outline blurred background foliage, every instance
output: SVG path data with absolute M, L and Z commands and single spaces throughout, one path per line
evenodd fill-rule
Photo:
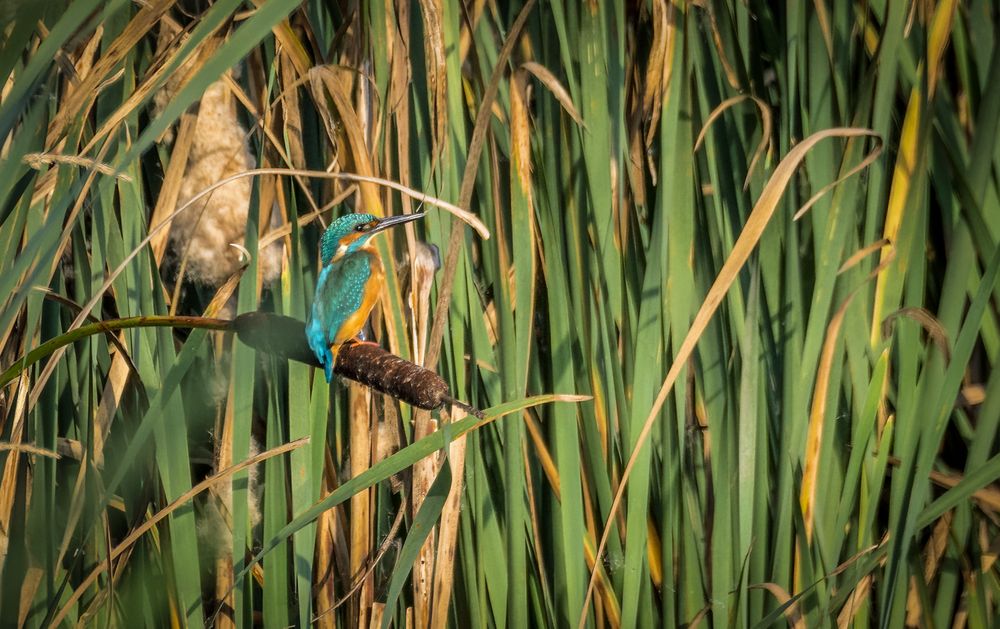
M 1000 373 L 992 370 L 998 351 L 1000 33 L 994 0 L 507 2 L 496 1 L 75 0 L 0 3 L 0 367 L 13 377 L 0 392 L 0 619 L 3 625 L 187 626 L 597 626 L 995 626 L 998 606 Z M 317 274 L 321 227 L 351 208 L 378 214 L 427 210 L 426 219 L 378 240 L 389 278 L 370 336 L 390 351 L 440 372 L 457 398 L 489 410 L 487 423 L 448 410 L 429 414 L 296 363 L 257 353 L 228 334 L 199 328 L 135 327 L 82 338 L 25 369 L 21 356 L 89 321 L 138 316 L 227 317 L 260 309 L 305 319 Z M 418 193 L 463 206 L 486 224 L 488 240 Z M 406 185 L 407 193 L 335 173 L 376 177 Z

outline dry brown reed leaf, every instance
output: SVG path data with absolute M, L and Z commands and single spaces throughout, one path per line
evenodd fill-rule
M 796 221 L 803 217 L 813 205 L 817 202 L 828 192 L 842 182 L 856 174 L 874 162 L 881 153 L 882 148 L 880 143 L 863 160 L 832 182 L 823 187 L 817 192 L 804 204 L 800 207 L 794 215 L 792 220 Z M 895 252 L 883 252 L 883 257 L 882 262 L 886 261 L 884 256 Z
M 464 9 L 468 15 L 468 19 L 462 21 L 459 47 L 461 64 L 464 64 L 468 56 L 472 41 L 472 34 L 476 29 L 485 7 L 485 0 L 474 0 L 471 7 Z
M 9 451 L 14 451 L 27 454 L 52 458 L 57 460 L 61 458 L 59 452 L 54 451 L 29 444 L 21 443 L 0 442 L 0 452 Z
M 408 172 L 407 160 L 403 158 L 410 145 L 406 140 L 409 135 L 409 119 L 408 114 L 410 105 L 408 95 L 412 69 L 406 52 L 410 50 L 408 29 L 400 29 L 398 24 L 409 24 L 409 4 L 400 2 L 397 6 L 397 18 L 389 29 L 389 44 L 387 57 L 390 71 L 389 92 L 387 99 L 387 108 L 396 118 L 399 158 L 398 164 L 401 181 L 405 184 L 410 180 L 404 174 L 404 169 Z
M 499 53 L 475 120 L 460 190 L 459 203 L 462 207 L 468 207 L 471 201 L 492 108 L 498 91 L 500 82 L 514 47 L 537 0 L 528 0 L 522 8 L 510 29 Z M 454 224 L 450 233 L 444 269 L 434 316 L 427 357 L 427 366 L 434 370 L 439 357 L 458 259 L 461 236 L 461 225 Z
M 986 573 L 991 570 L 1000 555 L 1000 536 L 996 536 L 988 545 L 982 547 L 982 552 L 980 564 L 980 568 L 981 572 Z M 986 526 L 985 521 L 982 526 Z
M 277 99 L 281 104 L 283 135 L 287 142 L 289 167 L 298 168 L 306 168 L 305 148 L 302 141 L 303 133 L 298 88 L 293 86 L 297 80 L 304 79 L 307 73 L 299 73 L 290 57 L 283 52 L 279 57 L 279 76 L 282 80 L 283 88 Z
M 852 591 L 838 617 L 838 628 L 842 629 L 851 626 L 851 621 L 861 607 L 863 602 L 869 596 L 872 579 L 872 573 L 870 572 L 864 575 Z M 887 544 L 889 537 L 887 532 L 879 543 L 870 546 L 860 551 L 840 564 L 825 577 L 830 578 L 842 573 L 864 557 L 882 548 Z M 883 566 L 886 562 L 886 555 L 882 554 L 877 562 L 877 566 Z
M 950 361 L 950 345 L 947 332 L 943 326 L 931 312 L 923 308 L 907 307 L 898 310 L 892 313 L 883 320 L 881 327 L 883 340 L 891 335 L 895 321 L 901 317 L 909 318 L 921 325 L 947 361 Z M 887 262 L 880 266 L 887 266 Z
M 556 500 L 561 501 L 561 482 L 557 468 L 544 440 L 541 429 L 537 421 L 528 409 L 521 413 L 531 441 L 536 450 L 536 457 L 541 464 L 543 472 Z M 602 567 L 599 572 L 597 587 L 607 620 L 612 627 L 618 627 L 620 623 L 620 610 L 617 604 L 615 593 Z M 588 509 L 588 530 L 584 542 L 585 560 L 589 570 L 593 570 L 597 564 L 594 543 L 593 517 L 589 515 L 592 509 Z M 589 494 L 584 486 L 584 498 L 589 502 Z M 652 518 L 646 525 L 653 526 Z M 662 581 L 654 581 L 657 586 Z M 586 484 L 586 478 L 582 481 Z
M 921 627 L 920 621 L 924 616 L 924 611 L 922 603 L 917 579 L 916 575 L 911 574 L 908 581 L 906 605 L 905 604 L 906 614 L 905 627 Z
M 133 372 L 133 368 L 125 354 L 121 350 L 116 350 L 113 355 L 112 362 L 94 420 L 94 436 L 93 457 L 94 465 L 99 468 L 103 466 L 103 450 L 113 419 L 119 408 L 128 378 Z M 125 338 L 124 333 L 120 333 L 120 338 L 123 342 Z
M 958 0 L 943 0 L 934 5 L 934 13 L 931 20 L 927 45 L 927 98 L 933 98 L 938 84 L 944 53 L 948 45 L 952 32 L 952 25 L 958 6 Z
M 458 527 L 464 476 L 464 467 L 467 439 L 465 434 L 449 443 L 448 463 L 451 467 L 452 481 L 448 496 L 442 509 L 437 532 L 438 542 L 434 563 L 430 627 L 434 629 L 442 629 L 446 627 L 450 609 L 449 604 L 453 589 Z M 449 416 L 444 420 L 452 423 L 466 417 L 465 409 L 454 408 L 446 412 Z
M 653 0 L 653 39 L 645 73 L 642 110 L 647 124 L 645 143 L 647 149 L 652 147 L 658 132 L 663 99 L 669 87 L 674 54 L 673 45 L 676 29 L 673 3 L 666 0 Z M 651 168 L 651 172 L 656 172 Z
M 522 414 L 530 439 L 536 450 L 536 456 L 549 483 L 551 489 L 556 500 L 561 500 L 561 486 L 560 479 L 557 468 L 545 442 L 541 428 L 538 423 L 528 411 L 524 411 Z
M 372 177 L 374 173 L 365 135 L 365 130 L 351 101 L 350 89 L 352 84 L 351 75 L 339 68 L 331 66 L 318 66 L 309 70 L 310 85 L 314 100 L 323 120 L 331 141 L 337 146 L 341 143 L 337 135 L 342 132 L 347 139 L 349 161 L 346 165 L 363 177 Z M 366 212 L 379 216 L 384 214 L 382 203 L 375 186 L 363 180 L 360 189 L 363 203 Z M 332 102 L 336 115 L 328 107 L 328 102 Z
M 241 279 L 246 267 L 244 264 L 238 269 L 218 288 L 204 311 L 203 316 L 207 318 L 215 318 L 223 313 Z
M 667 95 L 671 84 L 673 67 L 675 57 L 678 53 L 678 49 L 675 43 L 678 39 L 677 34 L 680 28 L 677 8 L 674 2 L 667 2 L 666 22 L 667 26 L 665 38 L 666 55 L 664 60 L 660 85 L 659 101 L 657 107 L 656 115 L 652 117 L 646 140 L 648 148 L 652 149 L 658 129 L 663 100 Z
M 855 266 L 868 256 L 884 247 L 893 245 L 887 239 L 883 238 L 875 242 L 860 249 L 853 254 L 842 264 L 837 273 L 842 274 Z
M 600 438 L 602 456 L 607 460 L 608 454 L 608 445 L 610 442 L 608 439 L 609 425 L 613 426 L 617 424 L 616 419 L 610 421 L 606 409 L 606 404 L 604 391 L 603 387 L 599 384 L 597 371 L 593 370 L 590 375 L 591 389 L 594 393 L 595 404 L 593 405 L 594 415 L 594 419 Z
M 873 131 L 859 128 L 833 128 L 815 133 L 793 147 L 776 168 L 763 190 L 733 248 L 703 301 L 681 345 L 639 434 L 624 470 L 608 516 L 609 521 L 617 514 L 632 470 L 668 395 L 681 371 L 687 365 L 696 345 L 728 291 L 759 241 L 776 210 L 789 183 L 806 155 L 818 142 L 831 137 L 851 138 L 878 137 Z M 596 576 L 592 571 L 579 622 L 581 629 L 586 624 L 587 612 L 593 592 Z M 598 556 L 603 554 L 612 526 L 605 525 L 597 551 Z M 873 152 L 880 149 L 879 144 Z
M 722 66 L 724 73 L 731 88 L 735 90 L 741 89 L 738 74 L 732 64 L 729 60 L 715 14 L 715 3 L 711 2 L 705 2 L 702 6 L 707 11 L 709 25 L 711 30 L 712 40 L 718 54 L 718 58 Z
M 949 510 L 942 515 L 936 522 L 930 537 L 926 546 L 924 572 L 924 579 L 925 583 L 930 583 L 933 579 L 938 570 L 939 565 L 947 546 L 954 514 L 954 510 Z
M 445 145 L 448 118 L 447 113 L 447 68 L 440 0 L 417 0 L 421 11 L 424 33 L 425 65 L 427 85 L 430 93 L 430 103 L 432 138 L 431 168 L 434 169 Z
M 372 422 L 371 409 L 371 393 L 369 389 L 352 382 L 348 388 L 348 413 L 350 460 L 350 477 L 356 477 L 370 467 L 370 458 L 372 453 L 371 432 Z M 371 550 L 371 518 L 372 488 L 357 491 L 350 499 L 350 543 L 349 547 L 351 575 L 365 575 L 365 566 Z M 362 579 L 362 584 L 357 603 L 351 610 L 357 620 L 356 626 L 366 626 L 368 612 L 374 599 L 374 579 L 369 575 Z
M 827 62 L 833 65 L 834 59 L 833 38 L 829 15 L 825 3 L 818 0 L 814 0 L 813 5 L 816 12 L 816 17 L 821 34 L 823 38 L 827 54 Z
M 385 610 L 385 605 L 382 603 L 374 603 L 371 609 L 371 618 L 368 626 L 373 627 L 381 627 Z M 409 629 L 414 626 L 412 622 L 411 608 L 407 608 L 405 627 Z
M 272 31 L 280 47 L 281 52 L 292 65 L 294 69 L 299 75 L 304 76 L 309 70 L 313 63 L 305 46 L 296 34 L 286 17 L 273 27 Z M 253 0 L 254 5 L 259 9 L 264 6 L 265 0 Z
M 230 90 L 246 111 L 250 120 L 254 121 L 256 127 L 268 142 L 268 146 L 276 152 L 284 165 L 290 168 L 302 168 L 306 164 L 301 139 L 301 123 L 296 127 L 286 127 L 286 133 L 289 149 L 287 153 L 283 142 L 265 118 L 276 115 L 278 108 L 276 103 L 283 102 L 282 113 L 289 115 L 295 120 L 299 119 L 297 86 L 308 82 L 308 76 L 299 77 L 295 79 L 266 107 L 262 116 L 251 99 L 230 73 L 222 76 Z M 294 179 L 308 205 L 314 211 L 319 208 L 311 189 L 302 176 L 295 175 Z M 261 225 L 269 225 L 273 230 L 279 222 L 275 221 L 268 221 L 264 212 L 273 206 L 262 197 L 260 204 L 261 210 Z M 267 185 L 262 187 L 262 194 L 272 192 L 277 189 Z M 298 151 L 298 159 L 293 158 L 291 152 Z
M 818 474 L 820 467 L 821 442 L 825 424 L 829 385 L 833 367 L 840 330 L 849 307 L 857 295 L 884 270 L 888 263 L 881 263 L 868 276 L 865 282 L 854 288 L 843 301 L 829 322 L 816 375 L 807 433 L 806 447 L 803 456 L 804 465 L 800 493 L 800 508 L 803 515 L 807 544 L 811 544 L 814 525 L 814 509 Z M 800 548 L 796 544 L 795 565 L 797 571 L 799 566 Z
M 332 629 L 336 627 L 335 618 L 326 611 L 333 610 L 338 603 L 335 590 L 334 563 L 340 566 L 346 565 L 346 562 L 341 563 L 339 558 L 335 559 L 334 536 L 339 529 L 337 518 L 338 510 L 329 510 L 320 515 L 316 521 L 316 538 L 315 542 L 312 589 L 314 610 L 321 610 L 314 620 L 315 626 L 324 629 Z M 328 495 L 329 488 L 324 485 L 323 497 Z M 336 546 L 341 552 L 346 544 Z M 347 593 L 353 595 L 353 588 Z M 356 585 L 360 586 L 360 579 Z
M 768 582 L 769 583 L 750 585 L 749 589 L 764 589 L 773 595 L 780 605 L 787 605 L 784 612 L 787 621 L 793 629 L 806 629 L 806 625 L 796 602 L 792 602 L 791 597 L 786 590 L 776 583 Z
M 531 464 L 528 453 L 528 444 L 521 439 L 522 458 L 525 471 L 525 490 L 529 521 L 533 530 L 532 541 L 535 563 L 535 568 L 538 572 L 543 599 L 553 600 L 548 584 L 549 578 L 545 567 L 543 541 L 545 537 L 538 511 L 538 503 L 534 486 L 533 476 L 530 472 Z
M 187 57 L 181 67 L 174 70 L 169 79 L 165 77 L 170 66 L 180 56 L 180 46 L 174 46 L 171 57 L 166 61 L 155 61 L 152 67 L 139 85 L 134 88 L 123 103 L 104 120 L 102 124 L 80 151 L 81 155 L 88 153 L 101 141 L 105 141 L 121 128 L 122 123 L 139 108 L 144 105 L 151 94 L 155 98 L 160 89 L 170 81 L 186 75 L 183 68 L 190 66 L 192 71 L 199 69 L 218 45 L 218 38 L 209 37 L 191 54 Z
M 642 134 L 642 125 L 638 118 L 634 103 L 630 103 L 631 109 L 627 123 L 628 141 L 628 156 L 626 165 L 627 169 L 629 189 L 631 192 L 633 205 L 642 207 L 647 205 L 646 180 L 644 174 L 644 167 L 646 163 L 646 152 Z M 656 186 L 656 178 L 654 174 L 651 178 L 652 185 Z
M 312 622 L 322 622 L 325 617 L 348 601 L 363 585 L 365 581 L 369 578 L 386 553 L 398 543 L 398 533 L 405 519 L 404 517 L 407 511 L 407 505 L 404 499 L 388 532 L 380 547 L 371 560 L 363 573 L 357 576 L 349 588 L 340 598 L 326 606 L 316 609 L 323 609 L 313 616 Z
M 536 62 L 530 61 L 521 64 L 521 68 L 529 72 L 545 86 L 556 99 L 571 118 L 580 126 L 586 127 L 581 115 L 573 102 L 569 94 L 558 79 L 544 66 Z
M 647 516 L 647 559 L 650 569 L 650 577 L 654 585 L 658 589 L 662 587 L 663 578 L 662 545 L 656 524 L 651 516 Z
M 305 445 L 310 441 L 307 436 L 252 456 L 238 464 L 226 468 L 198 483 L 141 524 L 112 549 L 106 562 L 99 562 L 81 582 L 60 609 L 53 619 L 53 626 L 58 626 L 80 598 L 91 586 L 97 578 L 108 568 L 109 564 L 119 557 L 146 533 L 155 527 L 162 520 L 202 492 L 238 473 L 268 459 L 294 450 Z
M 737 104 L 749 99 L 756 105 L 761 117 L 761 140 L 756 148 L 750 161 L 744 183 L 743 190 L 747 189 L 755 167 L 771 143 L 773 120 L 771 109 L 762 99 L 749 95 L 739 95 L 725 100 L 714 109 L 706 120 L 696 140 L 694 150 L 697 151 L 704 139 L 711 124 L 727 110 Z
M 31 602 L 36 594 L 41 582 L 42 578 L 46 573 L 45 569 L 38 565 L 29 565 L 22 577 L 23 580 L 19 599 L 20 601 L 18 613 L 18 627 L 23 627 L 27 625 L 27 619 L 32 607 Z
M 176 0 L 153 0 L 142 4 L 129 23 L 111 43 L 103 50 L 103 54 L 94 62 L 90 71 L 80 79 L 74 90 L 61 99 L 59 110 L 49 125 L 45 146 L 54 147 L 72 123 L 86 116 L 86 111 L 93 105 L 99 93 L 99 85 L 122 61 L 160 20 L 163 15 L 173 6 Z
M 399 24 L 409 24 L 410 7 L 408 3 L 397 4 L 397 21 L 390 20 L 388 60 L 390 76 L 389 93 L 386 106 L 388 116 L 393 119 L 396 139 L 395 153 L 390 150 L 385 152 L 384 170 L 389 173 L 395 167 L 400 184 L 408 186 L 412 180 L 410 166 L 410 131 L 411 125 L 409 92 L 411 67 L 408 59 L 409 43 L 409 29 L 400 29 Z M 415 312 L 411 302 L 411 316 L 416 318 L 410 328 L 414 344 L 413 349 L 417 364 L 425 365 L 426 359 L 428 328 L 430 320 L 428 314 L 429 302 L 420 301 L 420 306 Z M 403 230 L 410 270 L 422 265 L 417 258 L 421 255 L 416 236 L 415 227 L 409 223 Z M 401 199 L 401 209 L 403 214 L 413 213 L 413 203 L 404 195 Z M 411 279 L 410 300 L 419 299 L 412 289 L 415 284 Z
M 1000 490 L 994 485 L 989 485 L 976 490 L 972 495 L 972 499 L 984 510 L 1000 513 Z M 949 489 L 956 487 L 965 477 L 963 474 L 952 474 L 941 472 L 933 469 L 929 474 L 928 478 L 934 484 L 944 488 Z M 900 460 L 893 456 L 888 456 L 889 465 L 900 466 Z
M 92 159 L 74 155 L 59 155 L 51 153 L 28 153 L 21 159 L 25 165 L 36 170 L 41 170 L 45 165 L 60 164 L 65 164 L 93 170 L 100 174 L 113 177 L 126 182 L 133 182 L 131 176 L 117 171 L 109 165 L 98 162 Z
M 104 37 L 104 24 L 97 24 L 93 34 L 80 50 L 78 54 L 69 54 L 74 58 L 67 65 L 67 80 L 65 84 L 65 91 L 67 95 L 79 89 L 80 78 L 90 74 L 101 43 Z M 108 79 L 121 75 L 123 68 L 121 68 L 112 74 Z M 97 89 L 99 93 L 105 86 L 99 84 Z M 48 37 L 45 33 L 42 37 Z
M 980 384 L 970 383 L 972 384 L 964 384 L 961 390 L 961 395 L 967 405 L 972 406 L 977 406 L 983 403 L 986 398 L 986 389 Z
M 414 563 L 411 578 L 412 582 L 414 615 L 416 626 L 427 627 L 429 623 L 433 565 L 434 559 L 433 549 L 436 542 L 436 532 L 433 528 L 429 533 Z M 440 453 L 436 452 L 414 463 L 412 469 L 411 486 L 412 500 L 411 504 L 412 518 L 416 516 L 440 469 Z M 412 437 L 415 441 L 428 436 L 437 430 L 439 423 L 424 412 L 420 418 L 415 418 Z
M 530 205 L 532 193 L 531 137 L 530 122 L 527 107 L 526 83 L 523 69 L 513 72 L 510 83 L 510 113 L 511 155 L 514 169 L 521 187 L 521 193 L 527 197 Z
M 216 441 L 214 454 L 213 469 L 226 469 L 233 465 L 233 452 L 232 447 L 235 422 L 235 378 L 230 378 L 223 414 L 217 422 L 215 434 L 221 434 L 221 438 Z M 234 572 L 232 558 L 229 554 L 223 554 L 216 558 L 215 568 L 214 595 L 220 610 L 231 610 L 235 608 L 235 598 L 231 590 L 234 584 Z M 216 626 L 220 626 L 224 629 L 235 627 L 235 620 L 229 612 L 217 615 Z M 226 496 L 231 500 L 231 491 L 227 494 L 218 494 L 221 505 L 227 515 L 232 513 L 231 502 L 223 502 Z M 232 363 L 227 370 L 232 371 Z M 217 425 L 220 420 L 221 426 Z
M 847 629 L 852 626 L 854 617 L 863 606 L 864 601 L 869 597 L 872 581 L 872 574 L 866 574 L 860 580 L 851 592 L 838 615 L 837 622 L 838 629 Z
M 701 626 L 702 622 L 706 620 L 712 608 L 710 603 L 699 610 L 685 626 L 689 629 L 695 629 Z
M 455 535 L 457 531 L 458 506 L 457 501 L 461 494 L 462 470 L 465 451 L 465 438 L 461 437 L 450 446 L 453 469 L 452 488 L 444 506 L 437 531 L 432 530 L 420 550 L 413 569 L 412 582 L 414 606 L 413 613 L 420 627 L 442 622 L 437 616 L 447 617 L 447 601 L 451 596 Z M 405 266 L 408 289 L 413 351 L 416 362 L 422 365 L 426 344 L 430 291 L 435 273 L 440 264 L 435 252 L 425 244 L 413 242 L 410 257 Z M 411 477 L 412 513 L 417 512 L 442 465 L 438 456 L 431 456 L 415 463 Z M 414 437 L 418 439 L 436 430 L 438 424 L 424 411 L 414 415 Z M 435 600 L 445 600 L 444 610 L 439 612 Z M 441 538 L 435 558 L 435 537 Z M 445 412 L 450 416 L 457 410 L 449 407 Z M 460 407 L 456 412 L 465 413 Z M 415 405 L 427 409 L 427 405 Z

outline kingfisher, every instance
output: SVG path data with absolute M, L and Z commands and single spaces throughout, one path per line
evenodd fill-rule
M 324 368 L 327 382 L 331 381 L 339 350 L 346 341 L 356 338 L 361 332 L 369 315 L 375 304 L 384 282 L 384 272 L 380 256 L 370 242 L 374 235 L 389 228 L 422 218 L 423 212 L 382 218 L 370 214 L 352 213 L 339 218 L 328 227 L 321 239 L 321 268 L 306 332 L 309 345 Z

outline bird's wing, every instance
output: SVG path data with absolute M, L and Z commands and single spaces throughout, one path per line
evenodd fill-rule
M 363 251 L 353 255 L 359 256 L 363 255 L 368 258 L 368 277 L 365 281 L 360 304 L 343 321 L 339 330 L 333 339 L 333 344 L 341 344 L 360 335 L 371 312 L 378 300 L 384 281 L 384 273 L 379 255 L 372 252 Z
M 323 340 L 327 348 L 336 341 L 343 342 L 342 336 L 346 331 L 352 338 L 358 331 L 341 330 L 346 323 L 357 318 L 359 311 L 366 305 L 366 287 L 372 274 L 373 263 L 370 255 L 366 252 L 359 252 L 347 256 L 326 266 L 322 271 L 317 286 L 313 307 L 311 324 L 323 332 Z M 366 317 L 368 313 L 364 312 L 361 317 Z

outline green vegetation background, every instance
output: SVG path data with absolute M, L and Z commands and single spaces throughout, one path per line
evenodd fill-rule
M 0 394 L 0 624 L 13 626 L 320 625 L 547 626 L 996 626 L 998 605 L 1000 372 L 991 370 L 1000 349 L 1000 178 L 1000 16 L 993 0 L 519 2 L 434 0 L 392 2 L 79 0 L 4 4 L 0 64 L 0 366 L 11 378 Z M 349 208 L 391 213 L 428 210 L 418 227 L 378 243 L 393 272 L 373 328 L 380 345 L 437 369 L 457 397 L 488 411 L 489 421 L 425 412 L 340 382 L 329 388 L 315 369 L 257 353 L 228 334 L 203 329 L 136 327 L 81 339 L 27 367 L 20 357 L 92 319 L 273 311 L 305 319 L 317 273 L 316 248 L 322 225 Z M 246 177 L 245 264 L 221 284 L 182 274 L 187 254 L 156 225 L 179 209 L 176 189 L 194 176 L 189 155 L 198 99 L 223 76 L 254 164 L 309 173 Z M 488 240 L 444 210 L 378 184 L 321 176 L 320 170 L 378 177 L 466 208 L 490 230 Z M 444 265 L 421 298 L 394 271 L 414 266 L 420 240 L 437 246 Z M 278 272 L 269 276 L 266 242 L 280 242 Z M 200 253 L 237 256 L 226 243 Z M 185 33 L 163 41 L 165 23 Z

